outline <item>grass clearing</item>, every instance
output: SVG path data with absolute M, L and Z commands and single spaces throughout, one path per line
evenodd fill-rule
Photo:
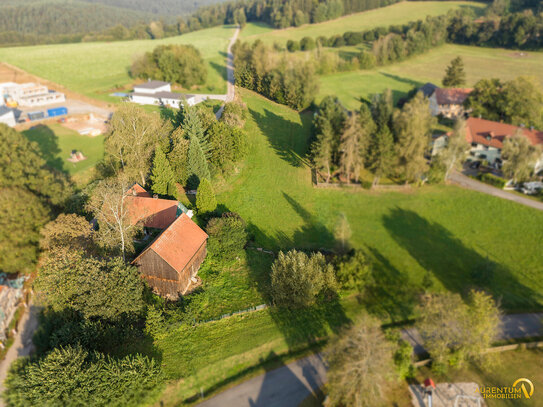
M 266 43 L 272 43 L 277 42 L 283 46 L 287 40 L 299 40 L 304 37 L 330 36 L 350 31 L 362 31 L 381 26 L 397 25 L 422 19 L 429 15 L 434 16 L 445 14 L 450 10 L 468 8 L 474 10 L 476 14 L 481 14 L 486 6 L 482 3 L 463 1 L 449 1 L 445 2 L 433 1 L 404 1 L 390 6 L 358 13 L 317 24 L 310 24 L 278 30 L 274 30 L 270 27 L 262 24 L 248 23 L 241 33 L 241 39 L 251 41 L 259 39 Z
M 479 80 L 485 78 L 499 78 L 505 80 L 510 80 L 520 76 L 535 76 L 543 86 L 543 52 L 522 52 L 523 57 L 518 51 L 502 49 L 447 44 L 421 55 L 414 57 L 402 62 L 372 70 L 362 70 L 321 76 L 318 102 L 326 95 L 337 95 L 348 108 L 358 108 L 360 97 L 368 99 L 372 94 L 381 92 L 388 87 L 392 90 L 397 100 L 415 86 L 419 86 L 429 81 L 440 85 L 446 69 L 451 60 L 458 56 L 462 57 L 465 66 L 467 86 L 472 86 Z
M 89 171 L 102 159 L 104 151 L 104 139 L 103 135 L 93 137 L 85 135 L 81 135 L 75 131 L 62 126 L 56 123 L 52 123 L 46 125 L 40 124 L 22 132 L 25 137 L 31 141 L 36 142 L 44 157 L 49 165 L 68 174 L 81 176 L 85 172 Z M 72 163 L 66 160 L 70 157 L 72 150 L 81 151 L 87 159 L 76 163 Z
M 208 65 L 208 77 L 206 85 L 196 90 L 201 93 L 226 93 L 226 75 L 225 62 L 227 45 L 235 30 L 233 26 L 220 26 L 160 40 L 142 40 L 111 42 L 97 42 L 6 48 L 0 48 L 0 60 L 16 66 L 28 72 L 62 85 L 71 90 L 91 97 L 114 103 L 120 99 L 108 96 L 114 88 L 127 86 L 133 82 L 129 75 L 129 68 L 135 57 L 160 45 L 175 44 L 190 44 L 199 49 Z
M 250 140 L 250 152 L 244 170 L 218 194 L 218 201 L 246 219 L 258 245 L 273 249 L 284 248 L 329 249 L 335 247 L 334 226 L 341 212 L 346 214 L 353 232 L 351 242 L 354 247 L 367 247 L 377 259 L 384 278 L 390 281 L 389 303 L 381 301 L 379 313 L 386 318 L 404 318 L 412 311 L 398 299 L 420 287 L 425 273 L 430 272 L 434 281 L 434 289 L 464 293 L 472 284 L 472 277 L 483 264 L 490 263 L 495 267 L 494 279 L 487 288 L 502 299 L 503 306 L 510 310 L 530 309 L 542 304 L 543 284 L 543 255 L 537 249 L 543 242 L 540 229 L 543 224 L 543 213 L 514 203 L 452 186 L 428 186 L 410 193 L 313 189 L 305 158 L 311 129 L 311 115 L 297 112 L 271 102 L 253 93 L 241 90 L 252 116 L 246 125 Z

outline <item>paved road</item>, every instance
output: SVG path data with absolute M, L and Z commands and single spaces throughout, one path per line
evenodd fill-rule
M 4 359 L 0 363 L 0 395 L 5 390 L 4 385 L 4 381 L 7 375 L 11 363 L 19 357 L 22 357 L 30 355 L 34 349 L 32 339 L 34 332 L 38 326 L 38 320 L 39 308 L 31 303 L 27 308 L 19 323 L 19 329 L 12 345 L 9 349 Z M 4 407 L 4 402 L 0 398 L 0 406 Z
M 449 175 L 449 180 L 453 183 L 463 187 L 508 200 L 543 211 L 543 202 L 539 202 L 526 197 L 520 196 L 489 185 L 478 181 L 464 175 L 458 172 L 454 172 Z
M 227 77 L 227 92 L 225 101 L 230 102 L 234 100 L 235 96 L 235 89 L 234 66 L 234 57 L 231 49 L 235 43 L 237 39 L 240 32 L 240 27 L 238 27 L 235 32 L 229 43 L 227 50 L 227 59 L 226 63 Z M 220 118 L 224 109 L 224 105 L 216 112 L 216 117 Z
M 317 354 L 299 360 L 251 379 L 212 398 L 200 404 L 199 407 L 212 407 L 216 406 L 227 407 L 282 407 L 297 406 L 313 392 L 319 389 L 326 381 L 326 367 L 321 356 Z
M 316 354 L 294 362 L 251 379 L 225 391 L 200 404 L 199 407 L 297 407 L 302 400 L 314 393 L 326 380 L 326 366 L 320 355 Z M 543 314 L 519 314 L 502 316 L 503 326 L 503 333 L 500 339 L 516 339 L 541 335 L 543 327 L 542 321 Z M 402 336 L 414 346 L 414 352 L 418 354 L 423 353 L 422 341 L 415 329 L 411 328 L 403 331 Z

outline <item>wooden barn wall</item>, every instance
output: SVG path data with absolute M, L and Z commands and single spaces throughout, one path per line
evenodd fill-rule
M 186 292 L 190 284 L 191 277 L 195 276 L 201 264 L 205 258 L 207 253 L 206 249 L 207 247 L 207 239 L 199 249 L 187 265 L 179 275 L 179 280 L 182 294 Z
M 151 249 L 149 249 L 140 257 L 136 263 L 138 265 L 140 273 L 144 276 L 151 288 L 160 295 L 172 298 L 177 298 L 182 290 L 179 283 L 179 274 L 164 260 L 155 252 Z

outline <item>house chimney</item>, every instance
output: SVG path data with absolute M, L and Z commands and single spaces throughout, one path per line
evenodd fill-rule
M 153 197 L 154 199 L 158 199 L 158 195 L 156 194 L 154 194 Z
M 521 122 L 520 127 L 525 128 L 525 124 L 523 122 L 522 124 Z
M 534 131 L 534 126 L 532 126 L 534 125 L 530 126 L 530 130 L 533 131 Z
M 189 218 L 192 218 L 193 216 L 194 215 L 192 210 L 188 210 L 186 213 Z

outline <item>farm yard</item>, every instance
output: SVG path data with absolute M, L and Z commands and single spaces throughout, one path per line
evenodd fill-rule
M 337 95 L 347 108 L 357 108 L 361 97 L 366 99 L 370 98 L 372 94 L 379 93 L 388 88 L 392 90 L 396 100 L 416 86 L 420 86 L 426 82 L 432 82 L 439 85 L 449 62 L 457 56 L 461 56 L 465 64 L 467 86 L 472 86 L 479 80 L 485 78 L 499 78 L 505 80 L 510 80 L 520 76 L 535 76 L 543 87 L 543 52 L 521 52 L 496 48 L 488 48 L 447 44 L 421 55 L 411 58 L 399 63 L 372 70 L 361 70 L 321 76 L 318 102 L 324 96 L 332 94 Z
M 133 82 L 129 75 L 129 68 L 135 57 L 153 49 L 158 45 L 179 44 L 190 44 L 199 49 L 208 66 L 208 77 L 206 85 L 190 91 L 202 93 L 226 93 L 226 81 L 225 58 L 227 45 L 234 32 L 234 26 L 221 26 L 174 37 L 158 40 L 139 40 L 119 42 L 95 42 L 71 44 L 60 44 L 11 48 L 0 48 L 0 60 L 16 66 L 28 72 L 64 86 L 71 90 L 87 96 L 109 102 L 115 102 L 119 100 L 108 95 L 118 88 L 122 89 Z
M 57 169 L 65 172 L 71 175 L 76 179 L 85 179 L 91 169 L 102 159 L 104 150 L 103 143 L 104 137 L 101 135 L 93 137 L 88 135 L 81 135 L 77 132 L 56 123 L 49 124 L 40 124 L 22 132 L 27 139 L 36 143 L 48 164 Z M 68 161 L 73 150 L 80 152 L 87 158 L 81 161 L 72 163 Z
M 389 6 L 342 17 L 337 19 L 316 24 L 309 24 L 299 27 L 276 30 L 260 23 L 248 23 L 241 33 L 241 39 L 251 42 L 258 39 L 266 43 L 272 44 L 276 42 L 284 46 L 287 40 L 299 40 L 306 36 L 312 37 L 337 35 L 349 31 L 362 31 L 382 26 L 401 24 L 422 19 L 426 16 L 435 16 L 445 14 L 450 10 L 469 8 L 477 14 L 481 14 L 486 4 L 466 1 L 448 1 L 444 2 L 434 1 L 406 1 Z

